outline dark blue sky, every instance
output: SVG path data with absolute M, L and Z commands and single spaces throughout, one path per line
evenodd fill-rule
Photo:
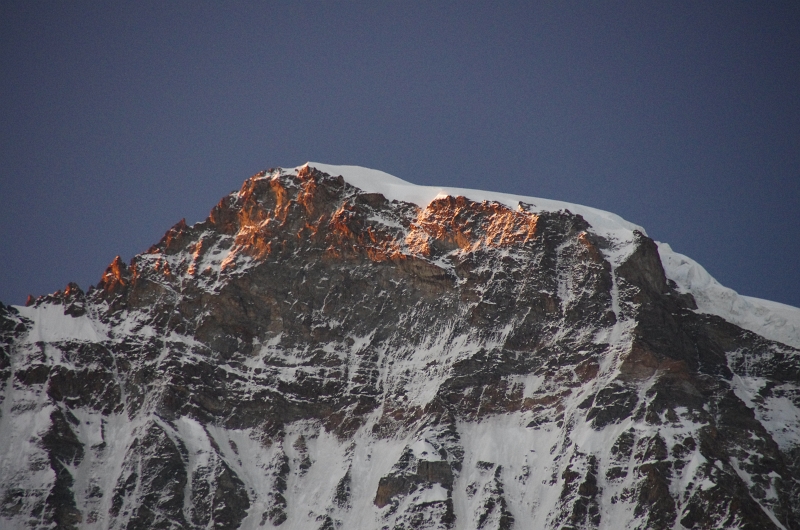
M 203 219 L 219 199 L 261 169 L 313 161 L 374 167 L 415 183 L 480 188 L 575 202 L 609 210 L 645 227 L 650 235 L 703 264 L 722 283 L 744 294 L 800 305 L 800 2 L 577 2 L 573 3 L 369 2 L 19 2 L 3 0 L 0 13 L 0 301 L 21 304 L 27 295 L 54 292 L 73 280 L 85 288 L 96 281 L 117 253 L 127 260 L 150 245 L 183 216 L 191 223 Z

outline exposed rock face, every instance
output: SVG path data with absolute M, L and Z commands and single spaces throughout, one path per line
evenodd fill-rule
M 96 287 L 85 293 L 76 287 L 31 301 L 28 308 L 0 306 L 0 522 L 3 528 L 479 528 L 642 528 L 800 528 L 800 351 L 696 310 L 694 299 L 666 278 L 656 244 L 640 232 L 612 238 L 577 214 L 447 196 L 421 206 L 362 191 L 342 179 L 306 166 L 294 172 L 277 170 L 248 179 L 240 191 L 224 198 L 202 224 L 176 224 L 157 245 L 127 264 L 115 258 Z

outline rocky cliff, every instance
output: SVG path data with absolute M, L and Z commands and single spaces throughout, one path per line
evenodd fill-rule
M 0 528 L 73 528 L 518 529 L 722 529 L 800 529 L 800 310 L 727 294 L 739 305 L 722 303 L 714 280 L 696 281 L 703 269 L 648 238 L 642 230 L 606 212 L 536 199 L 415 187 L 387 175 L 356 168 L 309 164 L 293 170 L 276 169 L 256 175 L 217 205 L 206 220 L 191 226 L 179 222 L 154 246 L 127 264 L 115 258 L 97 285 L 84 293 L 76 284 L 20 307 L 0 306 Z

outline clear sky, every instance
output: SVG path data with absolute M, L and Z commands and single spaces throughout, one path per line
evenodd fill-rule
M 373 167 L 415 183 L 479 188 L 574 202 L 608 210 L 645 227 L 650 236 L 699 261 L 717 280 L 743 294 L 800 305 L 800 2 L 408 2 L 42 2 L 0 1 L 0 301 L 22 304 L 27 294 L 47 294 L 75 280 L 85 289 L 98 282 L 106 265 L 119 253 L 126 261 L 158 240 L 176 221 L 200 222 L 219 199 L 257 171 L 276 166 L 293 167 L 308 160 Z

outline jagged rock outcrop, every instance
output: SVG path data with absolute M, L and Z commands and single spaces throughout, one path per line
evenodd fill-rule
M 693 295 L 666 275 L 657 245 L 641 231 L 617 219 L 519 200 L 517 204 L 442 194 L 420 205 L 352 185 L 347 178 L 306 166 L 293 170 L 272 170 L 247 179 L 241 190 L 224 198 L 201 224 L 178 223 L 155 245 L 126 264 L 118 256 L 87 293 L 72 283 L 62 292 L 30 300 L 27 307 L 0 306 L 0 525 L 4 528 L 481 528 L 642 528 L 800 528 L 800 345 L 772 340 L 697 308 Z

